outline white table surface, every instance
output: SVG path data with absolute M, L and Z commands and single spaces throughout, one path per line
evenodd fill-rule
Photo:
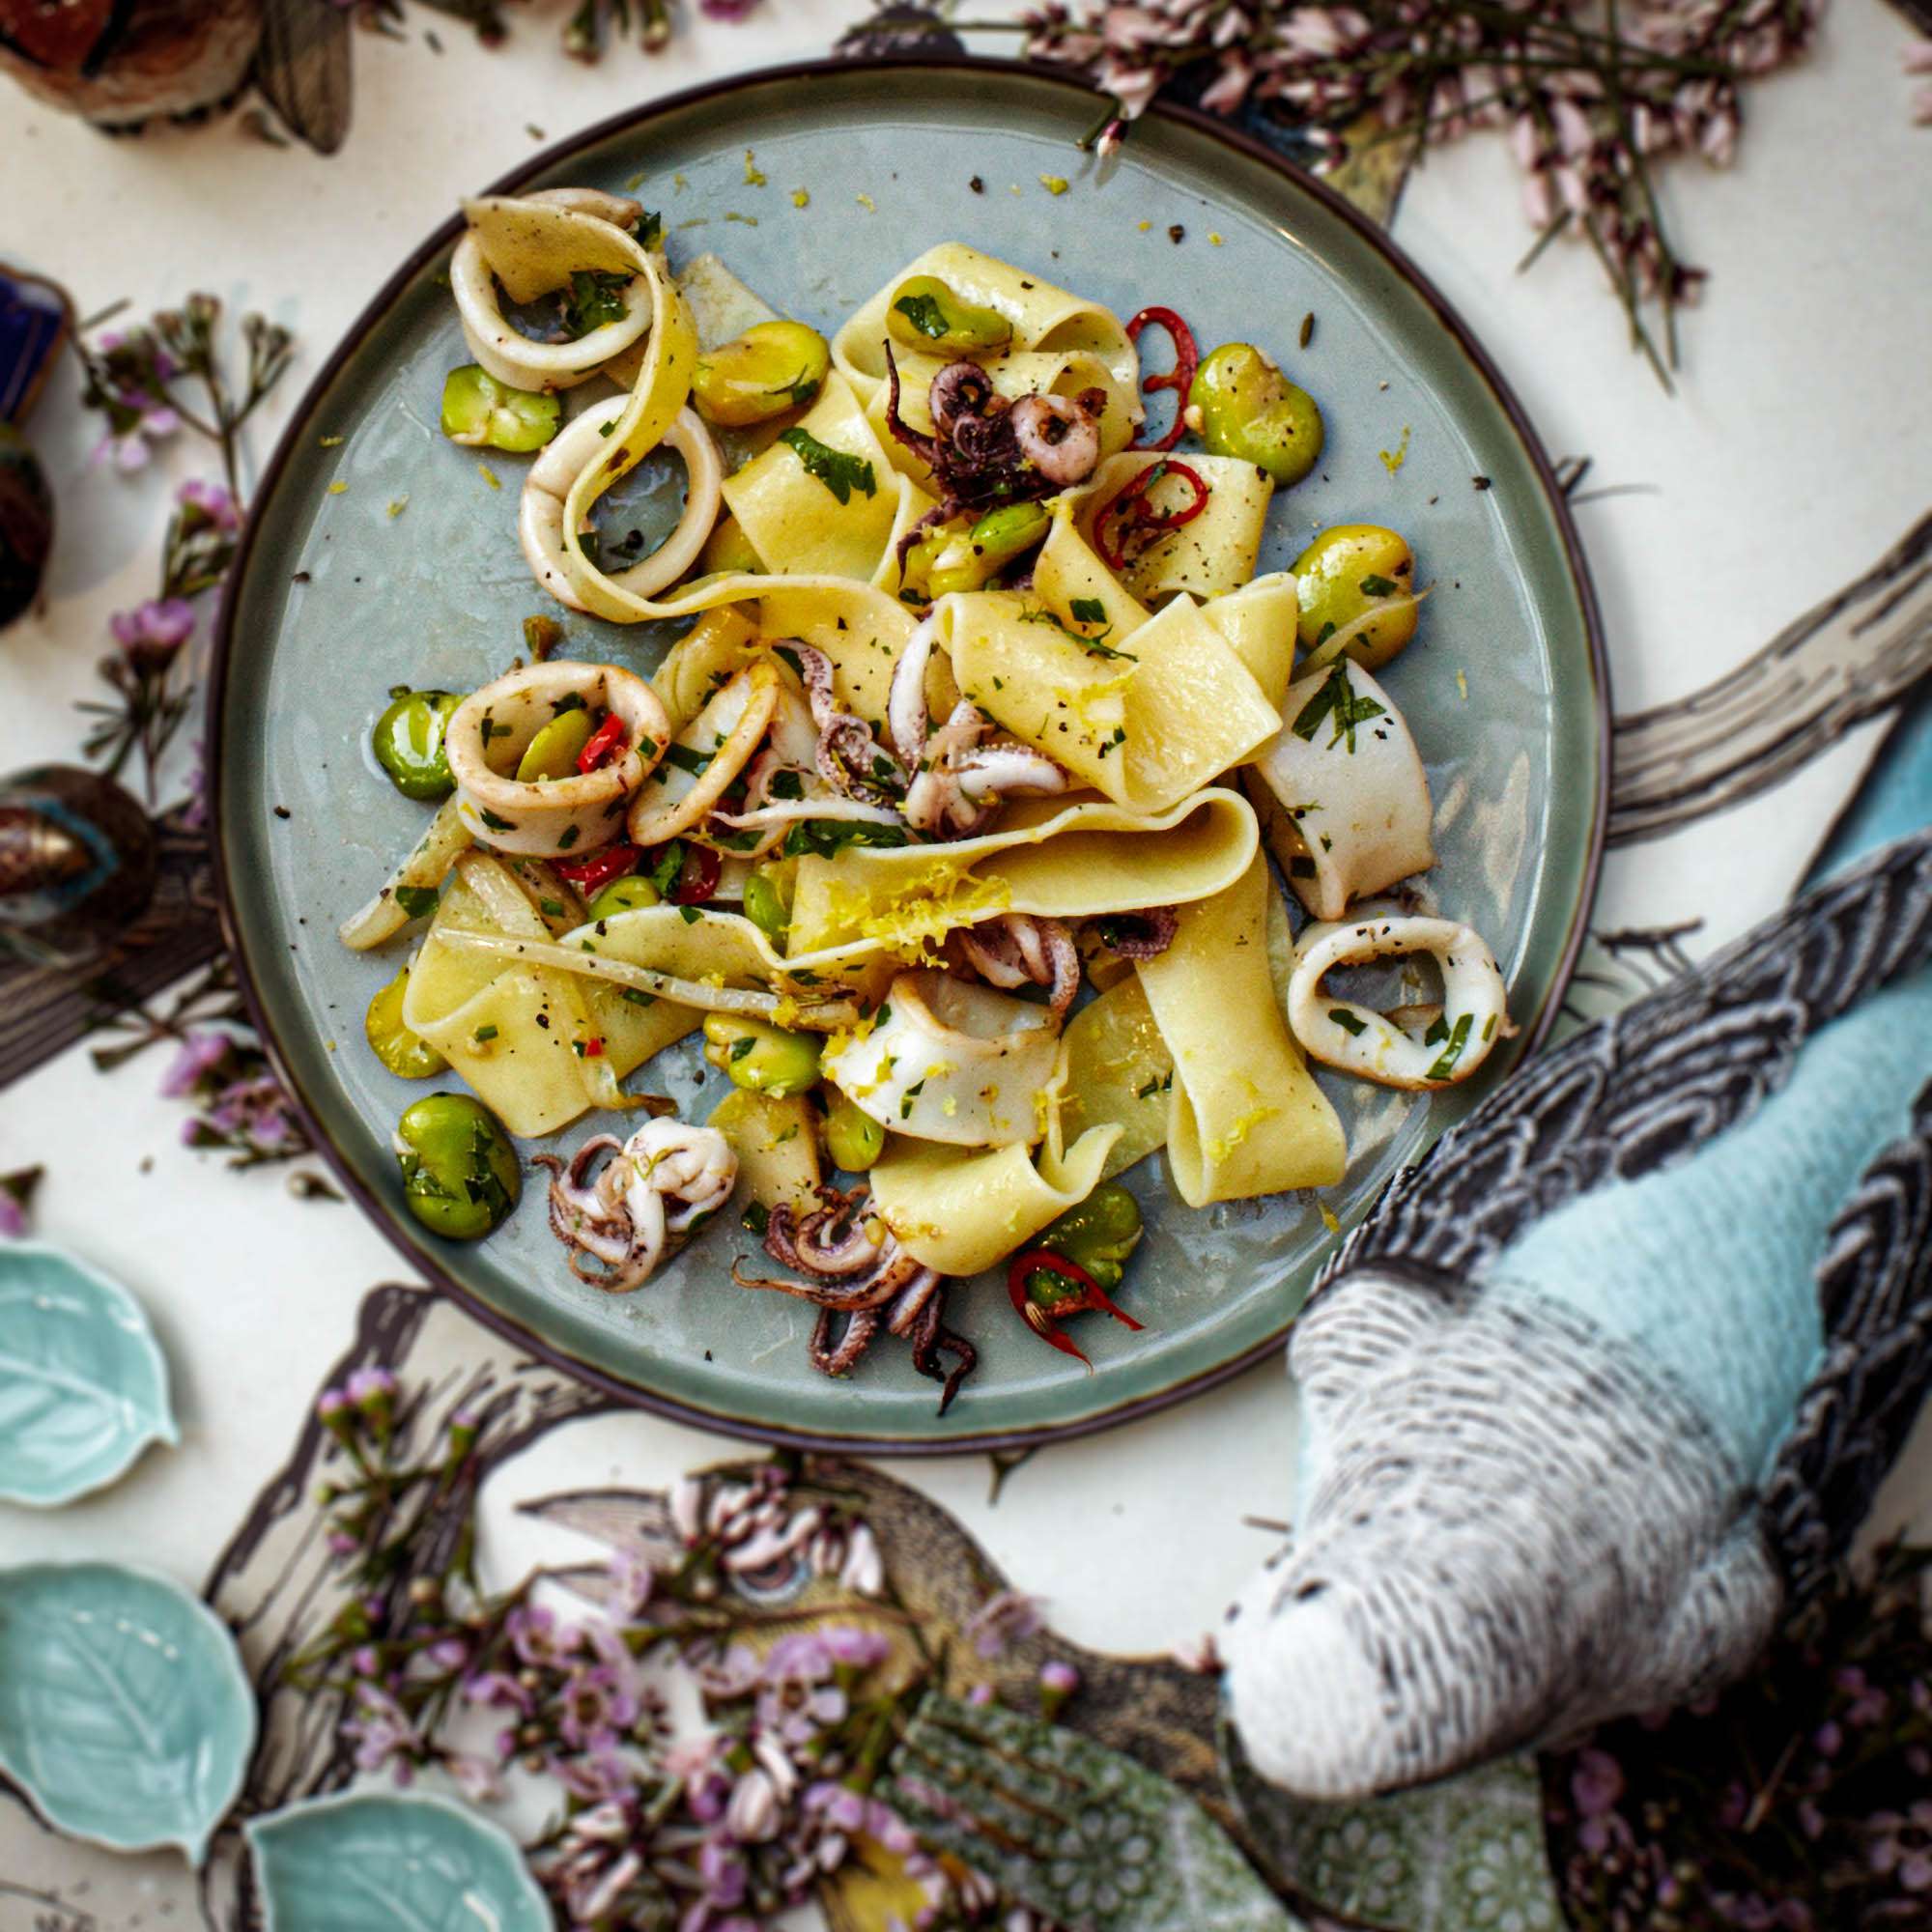
M 1739 163 L 1727 174 L 1674 165 L 1663 188 L 1684 253 L 1713 271 L 1705 301 L 1684 321 L 1685 369 L 1674 400 L 1627 348 L 1622 317 L 1587 249 L 1557 244 L 1527 276 L 1512 163 L 1492 137 L 1436 152 L 1407 190 L 1393 231 L 1492 351 L 1555 455 L 1592 456 L 1591 485 L 1653 484 L 1578 509 L 1604 610 L 1619 707 L 1631 712 L 1701 685 L 1871 563 L 1932 500 L 1932 392 L 1925 357 L 1932 259 L 1932 135 L 1910 128 L 1898 55 L 1909 30 L 1877 0 L 1839 0 L 1805 64 L 1750 91 Z M 107 140 L 0 87 L 0 256 L 65 281 L 84 310 L 128 296 L 138 312 L 204 287 L 294 327 L 304 352 L 285 405 L 386 274 L 463 193 L 528 156 L 539 145 L 644 97 L 736 69 L 821 52 L 855 11 L 824 0 L 768 0 L 744 27 L 698 19 L 657 60 L 622 45 L 586 70 L 556 49 L 557 8 L 512 8 L 513 42 L 492 54 L 443 16 L 416 11 L 407 43 L 357 36 L 355 127 L 335 158 L 268 148 L 230 124 L 139 140 Z M 0 1095 L 0 1169 L 44 1163 L 36 1231 L 87 1256 L 133 1286 L 154 1315 L 174 1369 L 184 1437 L 104 1495 L 48 1515 L 0 1505 L 0 1560 L 103 1553 L 147 1560 L 197 1586 L 247 1497 L 287 1448 L 322 1367 L 347 1344 L 361 1293 L 397 1271 L 391 1250 L 351 1207 L 292 1202 L 279 1168 L 237 1176 L 179 1144 L 184 1107 L 155 1094 L 165 1048 L 102 1077 L 77 1046 Z M 983 1457 L 896 1466 L 953 1509 L 1070 1636 L 1104 1648 L 1159 1650 L 1207 1629 L 1269 1541 L 1240 1519 L 1281 1515 L 1290 1495 L 1295 1403 L 1276 1363 L 1179 1409 L 1044 1455 L 989 1508 Z M 109 612 L 151 594 L 165 476 L 213 471 L 184 437 L 165 463 L 130 482 L 86 461 L 94 433 L 64 376 L 33 422 L 65 519 L 46 612 L 0 639 L 0 772 L 79 750 L 73 700 L 89 694 Z M 1725 940 L 1783 901 L 1867 754 L 1878 727 L 1866 726 L 1768 799 L 1608 859 L 1598 927 L 1705 921 L 1693 952 Z M 729 1445 L 642 1415 L 573 1425 L 554 1445 L 576 1482 L 659 1482 Z M 1880 1510 L 1894 1524 L 1932 1500 L 1932 1435 L 1922 1430 Z M 25 1821 L 0 1803 L 0 1851 Z M 418 38 L 431 23 L 445 46 L 439 58 Z

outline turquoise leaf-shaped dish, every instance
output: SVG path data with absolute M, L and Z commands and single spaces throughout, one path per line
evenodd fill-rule
M 0 1571 L 0 1770 L 18 1783 L 49 1826 L 120 1852 L 176 1846 L 198 1867 L 215 1828 L 238 1795 L 256 1741 L 256 1703 L 231 1634 L 206 1604 L 162 1577 L 108 1563 L 35 1564 Z
M 434 1797 L 353 1793 L 301 1804 L 250 1822 L 245 1828 L 265 1914 L 265 1932 L 554 1932 L 553 1914 L 514 1840 L 503 1830 L 456 1804 Z
M 170 1403 L 167 1365 L 144 1312 L 128 1291 L 60 1250 L 31 1242 L 0 1242 L 0 1498 L 44 1508 L 64 1504 L 117 1480 L 152 1442 L 175 1443 L 179 1437 Z

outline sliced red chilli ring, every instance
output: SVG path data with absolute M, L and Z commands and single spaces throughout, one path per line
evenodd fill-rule
M 552 861 L 552 868 L 586 897 L 593 896 L 607 885 L 635 871 L 642 855 L 637 846 L 620 841 L 575 862 Z
M 1187 464 L 1164 457 L 1141 471 L 1099 509 L 1093 529 L 1099 554 L 1111 569 L 1122 570 L 1129 562 L 1125 546 L 1136 537 L 1149 538 L 1184 526 L 1203 514 L 1210 495 L 1210 486 Z M 1193 495 L 1187 504 L 1173 510 L 1157 510 L 1147 500 L 1150 490 L 1165 476 L 1176 476 L 1188 485 Z
M 1009 1261 L 1008 1281 L 1009 1299 L 1031 1330 L 1056 1350 L 1093 1366 L 1085 1352 L 1059 1329 L 1058 1322 L 1074 1314 L 1091 1311 L 1104 1312 L 1136 1332 L 1144 1325 L 1115 1304 L 1091 1274 L 1053 1249 L 1037 1247 L 1019 1252 Z M 1029 1286 L 1030 1277 L 1037 1271 L 1050 1274 L 1068 1284 L 1071 1293 L 1048 1309 L 1036 1299 Z
M 626 733 L 622 720 L 613 713 L 607 716 L 583 746 L 578 756 L 577 768 L 580 773 L 586 774 L 598 769 L 621 753 L 626 745 Z
M 1177 396 L 1174 420 L 1160 440 L 1145 443 L 1137 440 L 1130 446 L 1169 452 L 1177 445 L 1184 430 L 1183 411 L 1200 360 L 1198 346 L 1187 324 L 1173 309 L 1157 305 L 1141 308 L 1126 324 L 1126 334 L 1138 349 L 1139 334 L 1151 325 L 1168 332 L 1175 350 L 1175 364 L 1170 372 L 1141 378 L 1142 392 L 1150 395 L 1161 389 L 1172 389 Z

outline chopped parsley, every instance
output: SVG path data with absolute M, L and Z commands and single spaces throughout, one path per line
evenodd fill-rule
M 914 328 L 930 339 L 939 340 L 948 333 L 948 325 L 942 313 L 937 298 L 929 295 L 912 294 L 903 297 L 893 305 L 895 312 L 903 315 Z
M 573 270 L 570 279 L 570 294 L 564 298 L 561 311 L 562 325 L 571 340 L 579 339 L 600 327 L 622 320 L 626 312 L 624 294 L 633 278 L 627 271 Z
M 1366 1022 L 1346 1007 L 1339 1007 L 1328 1010 L 1327 1017 L 1353 1037 L 1359 1037 L 1367 1030 Z
M 688 924 L 694 924 L 703 916 L 700 908 L 695 905 L 681 905 L 678 909 L 680 918 Z
M 580 827 L 574 823 L 565 827 L 556 839 L 558 850 L 568 850 L 576 844 L 580 836 Z
M 1111 625 L 1097 636 L 1091 636 L 1073 628 L 1049 610 L 1042 607 L 1022 611 L 1020 621 L 1050 626 L 1079 644 L 1089 654 L 1103 658 L 1138 662 L 1136 655 L 1108 645 L 1103 639 L 1113 631 Z M 1072 599 L 1068 608 L 1077 622 L 1105 622 L 1105 609 L 1098 599 Z
M 668 896 L 676 881 L 683 865 L 684 847 L 680 841 L 673 840 L 662 849 L 655 864 L 645 875 L 662 897 Z
M 1454 1070 L 1466 1045 L 1471 1027 L 1473 1015 L 1465 1012 L 1457 1021 L 1441 1053 L 1428 1070 L 1424 1078 L 1434 1081 L 1445 1081 L 1453 1078 Z
M 656 248 L 661 244 L 663 230 L 662 216 L 660 213 L 647 211 L 641 213 L 632 231 L 639 246 L 648 249 Z
M 846 845 L 860 845 L 886 848 L 903 847 L 909 840 L 902 827 L 851 820 L 801 820 L 789 828 L 780 847 L 780 856 L 787 858 L 811 854 L 831 858 Z
M 715 750 L 710 753 L 700 753 L 694 748 L 678 743 L 673 743 L 666 749 L 665 761 L 693 776 L 702 776 L 716 755 Z
M 1395 595 L 1400 587 L 1394 581 L 1378 574 L 1371 574 L 1360 581 L 1359 587 L 1364 595 L 1372 597 L 1385 597 Z
M 439 895 L 434 888 L 400 885 L 395 888 L 393 895 L 396 903 L 411 920 L 434 914 L 439 902 Z
M 783 432 L 777 440 L 794 451 L 807 472 L 825 486 L 841 505 L 848 503 L 855 489 L 868 498 L 876 495 L 877 485 L 871 462 L 832 448 L 819 440 L 799 425 Z
M 498 1036 L 498 1028 L 493 1024 L 486 1024 L 475 1029 L 472 1037 L 476 1044 L 485 1044 L 496 1039 Z
M 482 822 L 487 829 L 497 832 L 508 832 L 516 829 L 514 823 L 501 817 L 486 808 L 481 808 L 478 812 Z
M 758 1042 L 756 1037 L 749 1034 L 729 1043 L 728 1054 L 730 1061 L 737 1062 L 755 1049 Z
M 1386 708 L 1372 697 L 1354 693 L 1346 666 L 1338 663 L 1293 722 L 1292 730 L 1304 741 L 1313 742 L 1324 720 L 1332 723 L 1332 733 L 1324 750 L 1345 742 L 1350 754 L 1355 751 L 1355 726 L 1384 713 Z

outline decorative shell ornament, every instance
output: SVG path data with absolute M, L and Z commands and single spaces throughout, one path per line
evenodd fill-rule
M 80 768 L 43 765 L 0 780 L 0 957 L 9 953 L 49 963 L 81 964 L 97 956 L 144 912 L 154 893 L 158 864 L 156 833 L 138 804 L 113 781 Z
M 1898 731 L 1882 784 L 1859 806 L 1823 884 L 1701 968 L 1532 1063 L 1402 1179 L 1340 1251 L 1296 1326 L 1289 1356 L 1304 1406 L 1294 1539 L 1246 1589 L 1223 1636 L 1233 1720 L 1262 1775 L 1307 1799 L 1350 1798 L 1432 1780 L 1519 1746 L 1556 1742 L 1604 1719 L 1695 1700 L 1747 1669 L 1782 1614 L 1817 1587 L 1843 1557 L 1932 1380 L 1932 695 Z M 1847 866 L 1837 855 L 1886 837 L 1894 841 Z

